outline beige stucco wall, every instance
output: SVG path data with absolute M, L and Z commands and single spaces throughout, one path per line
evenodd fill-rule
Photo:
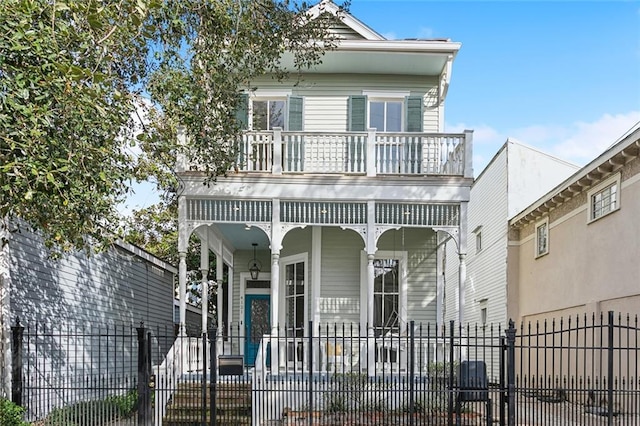
M 510 235 L 508 293 L 508 311 L 511 318 L 525 321 L 572 315 L 581 312 L 605 312 L 609 310 L 633 314 L 640 313 L 640 207 L 640 159 L 636 158 L 621 169 L 620 209 L 588 224 L 588 207 L 586 190 L 575 196 L 537 220 L 517 229 L 512 229 Z M 545 219 L 549 220 L 549 253 L 536 259 L 534 251 L 536 224 Z

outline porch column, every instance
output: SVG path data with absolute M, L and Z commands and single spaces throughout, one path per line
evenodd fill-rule
M 367 371 L 370 376 L 375 375 L 375 353 L 374 326 L 374 287 L 375 275 L 374 264 L 375 254 L 377 250 L 376 241 L 375 224 L 376 220 L 375 213 L 375 201 L 368 201 L 367 206 L 367 239 L 366 244 L 367 262 L 366 299 L 367 303 L 366 307 L 367 317 Z
M 279 262 L 282 239 L 282 231 L 280 221 L 280 204 L 279 199 L 272 199 L 272 218 L 271 259 L 271 335 L 272 339 L 271 350 L 271 356 L 272 374 L 279 371 L 280 362 L 279 351 L 285 349 L 284 344 L 280 349 L 278 328 L 279 322 L 279 306 L 280 298 L 279 294 L 280 282 Z
M 223 312 L 224 308 L 224 297 L 223 282 L 224 278 L 223 275 L 224 261 L 222 255 L 216 255 L 216 272 L 215 277 L 217 286 L 216 287 L 216 327 L 218 330 L 218 334 L 221 336 L 223 333 L 221 328 L 225 321 L 223 321 L 227 313 Z
M 461 326 L 464 320 L 466 280 L 467 275 L 466 266 L 467 242 L 467 212 L 468 202 L 461 202 L 460 205 L 459 241 L 458 253 L 459 257 L 459 270 L 458 272 L 459 276 L 458 285 L 459 283 L 458 318 L 459 323 Z
M 312 252 L 311 265 L 312 269 L 311 286 L 311 313 L 310 317 L 312 320 L 314 329 L 314 334 L 320 324 L 319 301 L 321 292 L 321 265 L 322 243 L 322 227 L 318 226 L 314 226 L 312 229 Z
M 227 334 L 231 336 L 232 325 L 234 312 L 233 314 L 233 299 L 234 277 L 234 271 L 233 262 L 232 260 L 228 267 L 228 275 L 227 298 L 227 302 L 228 312 L 226 312 L 227 324 Z
M 179 257 L 178 273 L 179 289 L 179 314 L 180 316 L 179 333 L 182 337 L 186 335 L 186 281 L 187 275 L 186 256 L 186 252 L 182 251 L 178 253 Z
M 209 292 L 208 283 L 209 261 L 209 252 L 207 231 L 206 231 L 201 234 L 200 261 L 200 270 L 202 275 L 201 282 L 201 333 L 207 332 L 208 327 L 208 300 Z
M 179 257 L 178 270 L 178 279 L 179 313 L 180 317 L 179 330 L 179 335 L 184 336 L 186 335 L 186 284 L 187 274 L 186 257 L 188 246 L 190 232 L 187 226 L 187 216 L 186 201 L 184 196 L 178 196 L 178 253 Z

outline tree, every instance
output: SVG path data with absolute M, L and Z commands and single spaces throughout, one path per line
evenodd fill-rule
M 311 20 L 307 17 L 308 3 L 285 0 L 218 0 L 206 2 L 198 0 L 174 0 L 167 2 L 162 14 L 156 16 L 152 26 L 156 28 L 154 57 L 157 61 L 158 67 L 151 76 L 147 87 L 153 101 L 160 108 L 150 111 L 151 123 L 141 140 L 149 161 L 142 161 L 139 168 L 151 176 L 155 176 L 164 187 L 175 187 L 177 183 L 171 173 L 178 151 L 182 149 L 190 161 L 204 168 L 209 182 L 230 170 L 234 162 L 241 125 L 236 119 L 236 113 L 242 101 L 240 93 L 252 90 L 252 81 L 261 76 L 270 75 L 279 80 L 289 76 L 281 62 L 281 57 L 286 52 L 293 56 L 296 69 L 300 71 L 319 63 L 325 50 L 335 48 L 337 40 L 329 31 L 336 17 L 328 13 Z M 185 126 L 189 143 L 185 148 L 176 145 L 177 126 Z
M 238 103 L 238 93 L 258 75 L 271 74 L 281 79 L 285 74 L 279 59 L 285 50 L 293 53 L 298 69 L 320 62 L 322 52 L 336 41 L 327 35 L 332 19 L 308 20 L 304 12 L 309 5 L 285 0 L 33 0 L 4 0 L 0 13 L 0 216 L 5 231 L 14 217 L 41 233 L 49 246 L 64 250 L 83 248 L 116 238 L 119 222 L 115 205 L 129 193 L 131 179 L 154 177 L 162 189 L 175 188 L 177 182 L 170 171 L 177 152 L 176 129 L 179 124 L 187 127 L 190 145 L 184 148 L 190 159 L 206 166 L 209 181 L 229 170 L 239 129 L 234 116 Z M 137 163 L 128 152 L 136 126 L 131 116 L 143 105 L 151 105 L 139 141 L 145 153 Z M 150 103 L 139 102 L 142 94 L 151 97 Z
M 103 2 L 95 0 L 4 0 L 0 12 L 0 213 L 4 230 L 19 223 L 9 221 L 15 218 L 41 232 L 48 246 L 66 250 L 87 246 L 88 241 L 94 243 L 104 241 L 104 236 L 113 236 L 118 222 L 116 203 L 126 196 L 134 170 L 131 157 L 127 152 L 129 138 L 133 129 L 132 113 L 135 109 L 137 93 L 134 89 L 146 77 L 149 33 L 143 23 L 149 16 L 149 2 L 130 0 Z

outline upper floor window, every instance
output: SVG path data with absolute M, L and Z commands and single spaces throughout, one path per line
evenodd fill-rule
M 400 132 L 402 129 L 402 119 L 403 101 L 397 100 L 371 100 L 369 103 L 369 128 L 374 128 L 382 132 Z
M 410 96 L 409 93 L 364 92 L 364 95 L 353 95 L 348 98 L 348 118 L 347 131 L 363 132 L 370 128 L 374 128 L 379 132 L 423 132 L 423 96 Z
M 285 124 L 285 100 L 252 100 L 252 120 L 253 130 L 272 130 L 276 127 L 284 128 Z
M 240 95 L 240 98 L 236 112 L 236 119 L 241 129 L 246 130 L 270 131 L 278 127 L 283 130 L 294 131 L 303 131 L 303 119 L 304 99 L 299 96 L 295 96 L 284 93 L 272 94 L 274 93 L 259 93 L 254 96 L 245 93 Z
M 617 174 L 597 185 L 592 190 L 588 192 L 589 206 L 589 222 L 593 221 L 610 213 L 619 209 L 619 204 L 620 174 Z
M 548 253 L 549 249 L 549 233 L 548 220 L 544 220 L 546 221 L 541 222 L 536 225 L 536 233 L 535 237 L 536 245 L 536 257 L 540 257 Z

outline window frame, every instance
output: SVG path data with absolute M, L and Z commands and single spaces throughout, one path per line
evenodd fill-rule
M 288 333 L 290 332 L 288 327 L 287 320 L 288 313 L 287 294 L 286 271 L 288 266 L 303 263 L 304 267 L 303 278 L 303 285 L 304 287 L 302 295 L 303 299 L 303 314 L 302 335 L 306 335 L 308 326 L 309 316 L 309 303 L 310 291 L 309 270 L 308 253 L 304 253 L 286 257 L 280 259 L 280 304 L 283 308 L 279 316 L 280 318 L 280 323 L 283 324 Z M 290 337 L 295 337 L 292 333 Z
M 384 109 L 383 120 L 385 129 L 381 130 L 376 127 L 376 133 L 397 133 L 402 132 L 405 127 L 405 97 L 375 97 L 367 96 L 367 129 L 373 129 L 371 121 L 371 109 L 372 103 L 384 103 Z M 387 130 L 387 103 L 400 103 L 400 117 L 399 130 L 395 130 L 391 131 Z
M 534 246 L 535 254 L 535 258 L 539 258 L 548 254 L 549 253 L 550 237 L 550 233 L 549 222 L 548 217 L 543 220 L 536 223 L 535 226 Z M 539 230 L 544 227 L 545 231 L 545 246 L 543 250 L 540 250 L 540 237 Z
M 587 193 L 588 212 L 587 225 L 607 216 L 620 209 L 621 201 L 621 173 L 616 173 L 616 174 L 606 179 L 590 189 Z M 616 188 L 613 203 L 610 201 L 606 207 L 600 207 L 601 215 L 594 217 L 596 211 L 594 208 L 594 197 L 602 194 L 613 186 Z M 613 208 L 611 208 L 611 204 L 615 204 Z M 611 198 L 611 194 L 609 194 L 609 198 Z
M 482 240 L 482 234 L 483 226 L 479 225 L 471 232 L 476 235 L 476 240 L 475 245 L 476 253 L 480 253 L 483 249 Z
M 288 106 L 287 97 L 277 96 L 261 96 L 250 98 L 249 106 L 248 111 L 248 122 L 249 130 L 254 131 L 265 131 L 273 131 L 274 127 L 279 127 L 284 130 L 287 125 L 287 110 Z M 266 129 L 255 129 L 254 124 L 254 102 L 266 102 L 267 108 L 267 124 Z M 269 108 L 270 102 L 283 102 L 282 111 L 282 126 L 271 126 L 269 120 L 270 115 L 269 112 Z
M 374 256 L 374 260 L 394 259 L 399 261 L 398 268 L 398 321 L 399 333 L 405 333 L 407 321 L 407 296 L 408 292 L 407 271 L 407 263 L 408 255 L 406 251 L 378 250 Z M 367 275 L 367 255 L 365 251 L 361 251 L 361 298 L 366 301 L 368 288 Z M 366 311 L 361 312 L 361 322 L 367 323 Z

